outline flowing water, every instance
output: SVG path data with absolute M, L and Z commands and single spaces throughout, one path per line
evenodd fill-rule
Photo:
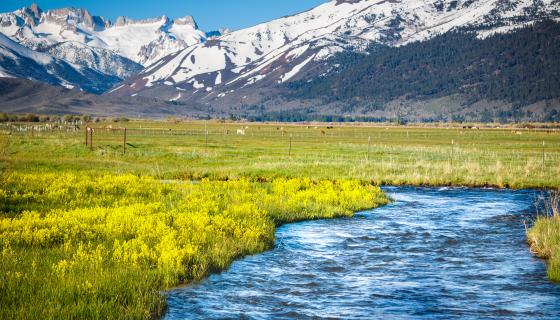
M 168 293 L 168 312 L 165 319 L 323 318 L 363 319 L 368 318 L 448 318 L 560 319 L 560 285 L 547 281 L 545 263 L 531 255 L 525 241 L 523 220 L 534 219 L 536 191 L 389 187 L 384 189 L 395 201 L 387 206 L 358 214 L 353 218 L 305 222 L 286 225 L 277 229 L 277 242 L 274 250 L 237 261 L 225 272 L 211 276 L 200 283 L 173 290 Z

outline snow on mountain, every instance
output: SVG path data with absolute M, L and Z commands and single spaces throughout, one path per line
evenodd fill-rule
M 113 91 L 117 95 L 141 94 L 175 100 L 219 100 L 239 90 L 250 88 L 269 87 L 279 83 L 301 78 L 308 74 L 318 75 L 332 68 L 324 62 L 336 53 L 348 49 L 359 50 L 374 42 L 397 47 L 415 41 L 421 41 L 457 28 L 473 28 L 482 37 L 495 32 L 505 32 L 546 16 L 559 17 L 560 0 L 332 0 L 309 11 L 275 20 L 245 29 L 228 33 L 188 47 L 165 57 Z
M 107 79 L 106 84 L 114 83 L 115 79 L 128 79 L 111 93 L 124 96 L 139 95 L 160 97 L 168 100 L 225 101 L 232 97 L 244 103 L 248 92 L 261 94 L 258 88 L 270 88 L 289 81 L 304 79 L 330 72 L 333 68 L 327 59 L 344 50 L 360 51 L 373 43 L 399 47 L 415 41 L 421 41 L 457 28 L 469 28 L 484 37 L 496 32 L 505 32 L 545 17 L 559 17 L 560 0 L 332 0 L 311 10 L 237 31 L 222 30 L 205 34 L 191 17 L 172 19 L 164 16 L 152 19 L 138 20 L 120 17 L 113 23 L 101 17 L 91 15 L 86 9 L 67 8 L 45 11 L 34 5 L 13 12 L 0 14 L 0 32 L 29 50 L 24 56 L 40 65 L 41 59 L 54 59 L 46 65 L 64 64 L 77 72 L 93 72 L 91 82 L 86 79 L 82 86 L 75 81 L 81 77 L 74 75 L 72 83 L 86 89 L 92 87 L 97 92 L 108 85 L 91 85 L 105 75 Z M 2 74 L 15 75 L 13 62 L 8 69 L 6 61 L 17 61 L 6 43 L 0 57 L 3 67 Z M 57 82 L 65 78 L 65 74 L 51 74 Z M 50 73 L 67 69 L 50 69 Z
M 113 26 L 95 34 L 98 38 L 94 46 L 115 48 L 116 52 L 145 66 L 149 65 L 170 53 L 175 52 L 194 44 L 202 42 L 205 38 L 205 33 L 198 28 L 192 17 L 186 17 L 172 20 L 164 16 L 156 19 L 141 20 L 137 21 L 120 17 Z
M 119 77 L 124 79 L 136 73 L 142 69 L 142 65 L 147 66 L 167 55 L 203 41 L 206 37 L 205 33 L 199 29 L 192 17 L 186 17 L 172 20 L 164 16 L 155 19 L 135 20 L 120 16 L 114 24 L 104 18 L 91 15 L 87 10 L 72 8 L 55 9 L 44 12 L 35 4 L 13 12 L 0 14 L 0 32 L 17 42 L 31 49 L 42 52 L 47 52 L 56 57 L 77 64 L 92 68 L 109 75 Z
M 92 92 L 100 93 L 105 91 L 120 81 L 118 77 L 110 77 L 93 69 L 73 64 L 63 60 L 55 58 L 48 54 L 34 51 L 17 43 L 4 35 L 0 33 L 0 77 L 10 77 L 21 78 L 40 81 L 69 88 L 81 89 Z
M 53 56 L 81 66 L 85 66 L 103 73 L 125 79 L 139 72 L 142 68 L 141 64 L 136 63 L 109 50 L 100 48 L 94 48 L 75 42 L 63 42 L 48 47 L 45 51 Z
M 7 56 L 13 57 L 14 55 L 30 59 L 41 65 L 47 65 L 53 62 L 54 59 L 49 55 L 47 54 L 37 52 L 22 46 L 8 38 L 2 34 L 0 34 L 0 44 L 3 54 Z

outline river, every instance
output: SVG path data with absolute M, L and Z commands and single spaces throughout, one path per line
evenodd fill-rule
M 531 318 L 560 319 L 560 285 L 547 281 L 545 262 L 532 256 L 525 242 L 524 220 L 531 220 L 535 215 L 534 201 L 539 192 L 528 190 L 521 191 L 484 189 L 389 187 L 383 189 L 396 201 L 387 206 L 356 214 L 354 218 L 304 222 L 285 225 L 277 229 L 276 246 L 273 250 L 237 261 L 225 272 L 213 275 L 199 283 L 168 291 L 166 319 L 245 319 L 292 318 L 302 319 L 325 318 L 360 319 L 382 318 L 477 319 L 481 318 L 522 319 Z

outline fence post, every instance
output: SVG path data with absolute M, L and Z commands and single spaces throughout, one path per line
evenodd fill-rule
M 93 150 L 93 128 L 90 128 L 90 150 Z
M 545 168 L 545 148 L 544 150 L 545 146 L 545 141 L 543 141 L 542 144 L 542 165 L 544 171 Z
M 292 141 L 292 134 L 290 134 L 289 143 L 289 157 L 291 157 Z
M 205 148 L 209 147 L 208 146 L 208 131 L 206 128 L 205 133 Z
M 370 159 L 370 152 L 371 140 L 371 136 L 369 136 L 368 139 L 367 157 L 367 161 L 371 160 Z
M 125 128 L 124 127 L 123 143 L 123 155 L 125 155 L 126 151 L 126 145 L 127 133 L 127 129 Z
M 85 131 L 85 144 L 87 148 L 88 145 L 88 141 L 89 127 L 86 126 Z
M 452 138 L 451 147 L 451 160 L 450 158 L 451 165 L 451 169 L 453 169 L 453 165 L 454 151 L 454 141 Z

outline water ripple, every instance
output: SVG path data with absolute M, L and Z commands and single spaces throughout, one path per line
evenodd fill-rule
M 555 285 L 546 280 L 546 263 L 531 256 L 525 242 L 523 220 L 532 217 L 534 191 L 409 188 L 386 188 L 395 202 L 385 207 L 357 214 L 356 218 L 306 222 L 287 225 L 277 229 L 277 249 L 235 262 L 227 272 L 211 276 L 201 283 L 169 291 L 168 299 L 169 308 L 166 319 L 328 319 L 414 318 L 445 319 L 455 318 L 468 319 L 490 318 L 509 319 L 560 319 L 560 285 Z

